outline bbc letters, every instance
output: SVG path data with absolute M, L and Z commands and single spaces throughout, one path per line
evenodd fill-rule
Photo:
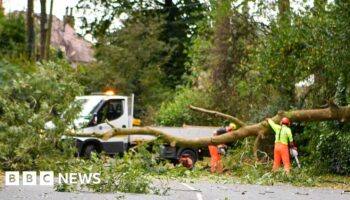
M 5 171 L 5 185 L 10 185 L 8 186 L 15 185 L 54 185 L 55 180 L 54 171 L 41 171 L 38 173 L 35 171 L 23 171 L 21 176 L 19 171 Z M 57 180 L 59 184 L 99 184 L 101 181 L 100 177 L 100 173 L 90 173 L 86 174 L 84 173 L 58 173 Z

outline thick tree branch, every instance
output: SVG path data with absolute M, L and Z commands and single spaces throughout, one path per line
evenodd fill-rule
M 259 123 L 251 125 L 247 125 L 231 132 L 222 135 L 216 136 L 197 138 L 193 139 L 176 137 L 158 130 L 153 129 L 149 127 L 137 128 L 115 128 L 114 126 L 112 130 L 104 134 L 93 134 L 89 135 L 83 134 L 75 134 L 75 136 L 81 136 L 85 137 L 92 136 L 101 138 L 105 140 L 118 135 L 150 135 L 162 138 L 166 142 L 172 146 L 206 147 L 210 144 L 218 145 L 219 144 L 231 143 L 237 140 L 252 136 L 258 136 L 263 137 L 270 133 L 271 129 L 266 120 Z M 334 120 L 339 120 L 343 122 L 347 121 L 350 117 L 350 106 L 331 106 L 331 107 L 323 109 L 300 110 L 287 112 L 281 112 L 274 116 L 272 120 L 277 123 L 284 117 L 289 117 L 291 121 L 300 122 L 316 122 Z
M 189 108 L 194 111 L 201 112 L 213 115 L 217 117 L 219 116 L 230 120 L 236 124 L 239 126 L 237 127 L 242 127 L 246 126 L 246 123 L 245 123 L 237 118 L 230 115 L 215 111 L 197 107 L 190 105 Z

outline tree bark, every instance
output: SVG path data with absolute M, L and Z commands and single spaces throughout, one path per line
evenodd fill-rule
M 46 25 L 47 21 L 46 6 L 46 0 L 40 0 L 41 6 L 40 26 L 40 59 L 41 61 L 45 59 L 46 55 L 46 30 L 47 32 Z
M 33 56 L 35 61 L 35 41 L 34 22 L 34 15 L 33 11 L 34 9 L 34 5 L 33 0 L 28 0 L 27 3 L 27 19 L 26 17 L 27 23 L 27 55 L 30 60 L 31 58 L 32 60 Z
M 50 6 L 48 26 L 47 33 L 46 42 L 45 59 L 49 59 L 50 55 L 50 47 L 52 26 L 52 21 L 53 15 L 52 17 L 53 6 L 54 0 L 51 0 Z
M 3 15 L 4 14 L 3 1 L 4 0 L 0 0 L 0 15 Z
M 278 3 L 279 15 L 283 15 L 288 14 L 288 13 L 290 10 L 290 1 L 288 0 L 278 0 Z
M 278 8 L 279 12 L 278 17 L 279 15 L 280 20 L 289 22 L 290 24 L 289 12 L 290 14 L 290 1 L 288 0 L 278 0 Z
M 192 139 L 176 137 L 171 135 L 151 128 L 152 127 L 134 128 L 117 128 L 112 126 L 112 130 L 103 134 L 74 134 L 74 136 L 85 137 L 97 137 L 105 140 L 118 135 L 151 135 L 164 140 L 164 141 L 172 146 L 195 147 L 205 147 L 211 144 L 217 145 L 220 144 L 231 143 L 238 140 L 253 136 L 263 138 L 273 131 L 265 120 L 259 123 L 244 126 L 238 129 L 219 136 L 204 137 Z M 284 117 L 288 117 L 292 122 L 316 122 L 334 120 L 345 122 L 350 118 L 350 106 L 336 106 L 333 102 L 329 102 L 329 107 L 322 109 L 299 110 L 286 112 L 281 112 L 270 119 L 277 123 Z

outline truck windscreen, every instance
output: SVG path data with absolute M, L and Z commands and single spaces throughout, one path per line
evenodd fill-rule
M 94 110 L 98 106 L 101 101 L 101 99 L 91 98 L 93 99 L 77 99 L 78 103 L 81 103 L 81 107 L 82 109 L 80 113 L 80 117 L 87 117 L 92 115 Z

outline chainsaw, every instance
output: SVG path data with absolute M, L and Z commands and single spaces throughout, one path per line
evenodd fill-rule
M 301 167 L 300 164 L 298 157 L 298 151 L 293 148 L 290 148 L 290 153 L 291 157 L 295 159 L 296 162 L 299 169 Z

